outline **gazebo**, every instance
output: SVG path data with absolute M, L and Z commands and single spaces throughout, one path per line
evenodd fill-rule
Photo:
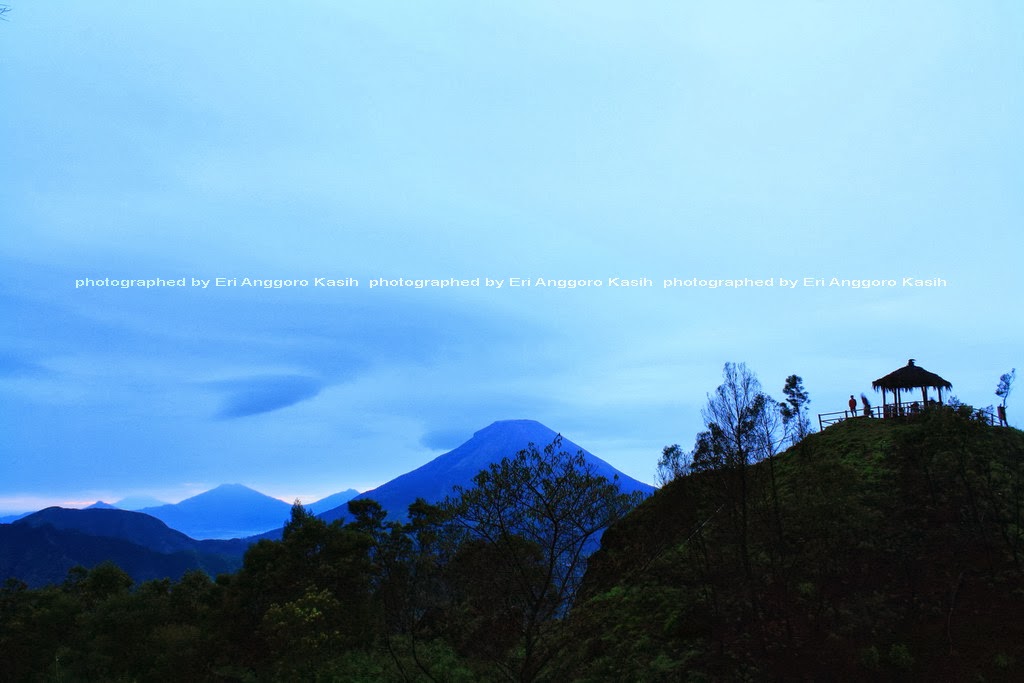
M 872 386 L 876 391 L 881 390 L 883 405 L 883 415 L 887 415 L 886 406 L 886 391 L 893 391 L 894 403 L 898 411 L 902 406 L 901 391 L 920 388 L 922 392 L 922 404 L 927 402 L 927 388 L 935 388 L 938 393 L 938 402 L 942 403 L 942 389 L 952 389 L 951 383 L 940 376 L 915 365 L 915 359 L 909 359 L 907 365 L 873 382 Z

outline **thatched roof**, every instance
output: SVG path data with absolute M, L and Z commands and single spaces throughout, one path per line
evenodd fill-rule
M 939 389 L 951 389 L 951 383 L 940 376 L 915 365 L 914 359 L 910 359 L 907 365 L 873 382 L 872 387 L 876 390 L 890 390 L 929 387 Z

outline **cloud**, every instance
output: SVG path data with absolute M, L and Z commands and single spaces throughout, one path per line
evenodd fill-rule
M 420 440 L 420 444 L 432 450 L 452 450 L 471 438 L 474 431 L 481 428 L 486 425 L 478 425 L 472 429 L 440 429 L 431 431 L 423 435 Z
M 212 386 L 228 392 L 216 417 L 223 419 L 231 419 L 275 411 L 314 397 L 323 389 L 323 383 L 315 378 L 299 375 L 279 375 L 247 378 L 213 383 Z
M 0 377 L 39 377 L 51 375 L 53 374 L 43 366 L 14 355 L 0 351 Z

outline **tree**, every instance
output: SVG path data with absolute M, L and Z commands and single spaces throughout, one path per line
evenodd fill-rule
M 787 437 L 791 443 L 795 444 L 804 438 L 811 432 L 811 428 L 808 413 L 809 395 L 802 383 L 802 378 L 794 374 L 786 378 L 783 393 L 786 397 L 784 401 L 779 404 L 784 427 L 787 433 Z
M 725 509 L 736 540 L 744 579 L 750 590 L 750 609 L 755 615 L 758 611 L 749 541 L 753 505 L 750 496 L 751 485 L 748 465 L 770 458 L 776 453 L 779 442 L 777 403 L 764 393 L 756 376 L 744 363 L 726 363 L 723 369 L 723 382 L 708 399 L 702 414 L 707 430 L 698 434 L 693 456 L 694 469 L 721 470 L 718 480 L 722 497 L 721 508 Z M 769 464 L 774 475 L 773 463 Z
M 372 567 L 370 556 L 372 541 L 368 534 L 341 526 L 339 522 L 326 523 L 295 502 L 280 541 L 261 540 L 247 550 L 242 567 L 236 575 L 227 578 L 219 618 L 223 621 L 215 626 L 228 642 L 224 648 L 239 664 L 276 672 L 275 679 L 302 678 L 298 673 L 313 662 L 324 664 L 337 652 L 368 646 L 374 634 L 367 626 L 371 617 Z M 326 636 L 326 640 L 313 637 L 292 627 L 304 620 L 310 630 Z
M 699 454 L 712 457 L 724 467 L 742 467 L 771 455 L 765 448 L 768 442 L 758 428 L 759 420 L 763 419 L 764 411 L 771 410 L 775 404 L 762 390 L 756 375 L 743 364 L 726 363 L 723 369 L 723 382 L 709 398 L 701 413 L 708 430 L 698 436 L 698 443 L 694 458 Z
M 675 479 L 689 473 L 692 468 L 692 455 L 683 452 L 677 443 L 663 448 L 662 455 L 658 462 L 656 476 L 658 483 L 662 486 Z
M 996 391 L 996 396 L 1002 399 L 1002 405 L 1005 410 L 1008 395 L 1011 393 L 1012 385 L 1015 379 L 1015 367 L 1009 373 L 1005 373 L 1000 376 Z
M 560 436 L 541 451 L 533 445 L 475 475 L 472 488 L 457 487 L 444 506 L 468 537 L 453 565 L 456 588 L 465 598 L 461 605 L 464 624 L 472 630 L 486 623 L 515 631 L 505 635 L 500 653 L 478 638 L 476 655 L 489 658 L 504 676 L 519 681 L 535 680 L 547 667 L 559 650 L 557 631 L 583 576 L 587 556 L 596 549 L 602 531 L 633 508 L 643 494 L 623 494 L 617 483 L 595 473 L 595 467 L 582 452 L 571 455 L 562 450 Z M 494 595 L 492 600 L 479 600 L 480 596 L 500 586 L 504 595 Z

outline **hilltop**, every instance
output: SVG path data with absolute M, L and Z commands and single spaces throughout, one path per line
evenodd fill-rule
M 625 677 L 624 662 L 645 680 L 677 680 L 678 675 L 721 679 L 853 679 L 988 680 L 1020 677 L 1024 671 L 1024 644 L 1022 572 L 1024 561 L 1024 432 L 992 427 L 950 410 L 938 410 L 907 422 L 861 418 L 848 420 L 809 437 L 781 455 L 748 468 L 699 472 L 670 482 L 606 532 L 601 550 L 593 557 L 573 617 L 577 659 L 570 667 L 596 679 Z

